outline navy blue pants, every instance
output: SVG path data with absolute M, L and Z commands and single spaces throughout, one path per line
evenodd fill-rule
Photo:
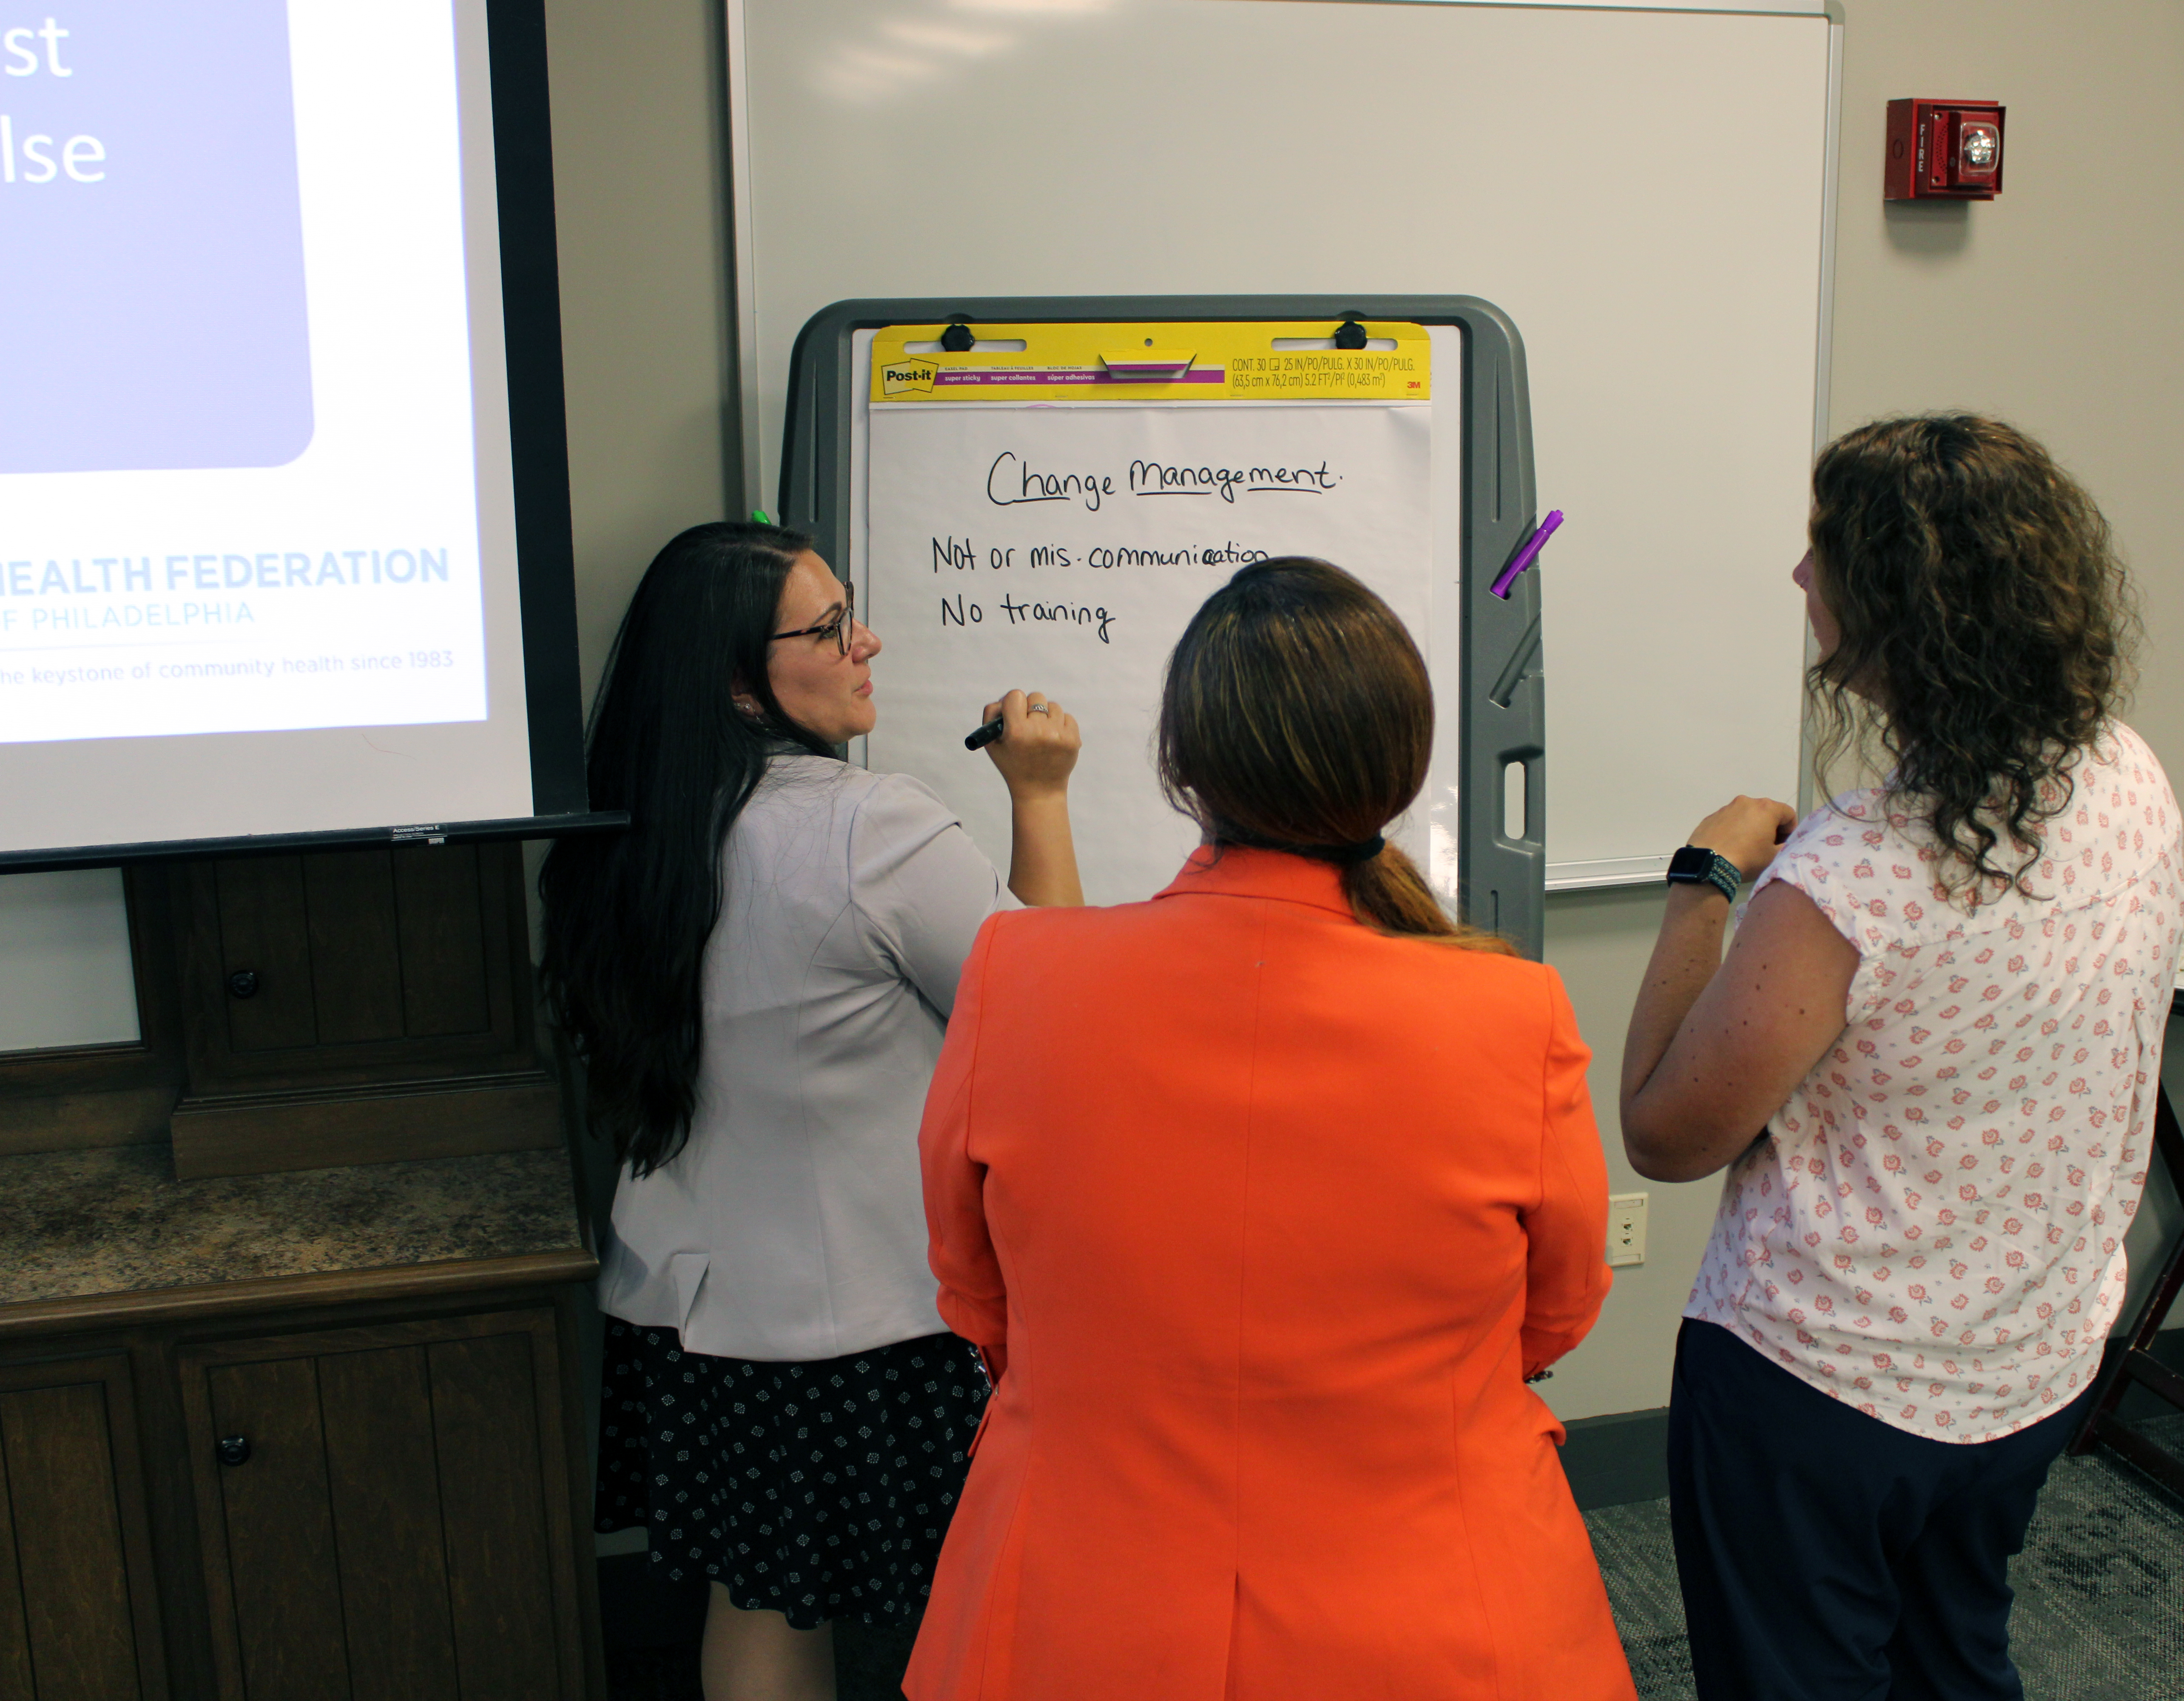
M 1686 1319 L 1678 1338 L 1668 1451 L 1672 1527 L 1699 1701 L 2022 1701 L 2023 1688 L 2008 1653 L 2008 1559 L 2020 1549 L 2041 1486 L 2092 1394 L 2015 1434 L 1985 1443 L 1951 1444 L 1906 1433 L 1820 1392 L 1720 1327 Z

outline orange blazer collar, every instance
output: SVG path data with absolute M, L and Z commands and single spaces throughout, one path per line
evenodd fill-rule
M 1348 917 L 1353 913 L 1341 890 L 1340 871 L 1332 864 L 1284 852 L 1238 846 L 1201 845 L 1193 852 L 1172 884 L 1155 896 L 1161 898 L 1185 895 L 1208 895 L 1275 899 L 1319 907 Z

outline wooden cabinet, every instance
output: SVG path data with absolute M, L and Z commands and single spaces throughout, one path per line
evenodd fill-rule
M 166 1698 L 169 1693 L 128 1358 L 109 1354 L 0 1367 L 0 1696 L 39 1701 L 113 1701 L 117 1698 Z
M 578 1287 L 596 1269 L 588 1254 L 569 1250 L 400 1271 L 301 1276 L 230 1297 L 206 1286 L 58 1302 L 43 1319 L 26 1306 L 0 1307 L 0 1701 L 595 1701 L 604 1689 L 587 1517 L 591 1487 L 572 1353 Z
M 535 1309 L 187 1346 L 177 1355 L 220 1696 L 250 1701 L 578 1701 L 584 1668 L 554 1316 Z
M 237 858 L 192 864 L 184 873 L 182 992 L 192 1093 L 383 1083 L 535 1068 L 519 846 L 460 843 Z
M 550 1146 L 562 1141 L 559 1092 L 537 1056 L 521 847 L 459 843 L 223 859 L 170 870 L 165 902 L 177 926 L 176 974 L 188 1079 L 170 1120 L 177 1173 L 184 1178 Z

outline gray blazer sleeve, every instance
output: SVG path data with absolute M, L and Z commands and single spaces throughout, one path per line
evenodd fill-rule
M 961 827 L 955 814 L 924 784 L 906 775 L 885 775 L 860 800 L 849 834 L 850 900 L 869 944 L 945 1017 L 952 1009 L 959 976 L 981 924 L 997 910 L 1021 907 L 990 862 Z

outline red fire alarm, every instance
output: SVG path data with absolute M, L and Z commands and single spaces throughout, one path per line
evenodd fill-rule
M 2004 107 L 1997 103 L 1906 98 L 1889 102 L 1884 186 L 1884 199 L 1992 199 L 2003 189 Z

